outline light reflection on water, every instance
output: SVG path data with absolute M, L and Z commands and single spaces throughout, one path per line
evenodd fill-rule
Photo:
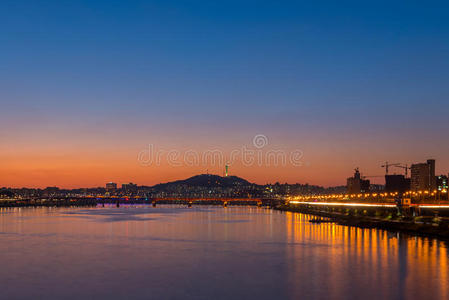
M 124 206 L 100 208 L 32 208 L 0 209 L 0 280 L 3 288 L 0 298 L 9 299 L 31 298 L 76 299 L 86 298 L 135 299 L 397 299 L 447 299 L 449 295 L 449 273 L 447 244 L 437 240 L 400 235 L 384 231 L 341 226 L 329 223 L 315 224 L 309 223 L 310 216 L 251 207 L 195 207 L 191 208 L 171 206 Z

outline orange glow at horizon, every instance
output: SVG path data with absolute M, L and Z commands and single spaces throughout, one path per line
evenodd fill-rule
M 250 164 L 244 163 L 241 152 L 230 165 L 228 173 L 258 184 L 276 183 L 296 183 L 326 186 L 346 185 L 346 178 L 352 176 L 354 167 L 360 167 L 363 175 L 383 175 L 384 171 L 380 166 L 385 155 L 379 150 L 379 156 L 367 156 L 348 144 L 338 145 L 316 140 L 301 144 L 292 142 L 285 144 L 270 140 L 271 144 L 260 150 L 263 156 L 262 163 L 258 163 L 257 150 L 247 138 L 236 137 L 233 147 L 230 140 L 225 141 L 228 145 L 222 146 L 215 140 L 197 139 L 195 147 L 191 145 L 188 137 L 171 143 L 162 139 L 156 150 L 161 150 L 161 162 L 146 165 L 139 161 L 139 154 L 148 148 L 134 138 L 125 143 L 110 138 L 100 139 L 95 136 L 71 138 L 60 136 L 56 138 L 29 142 L 25 139 L 13 141 L 0 150 L 2 161 L 0 168 L 0 187 L 18 188 L 22 187 L 43 188 L 50 186 L 57 186 L 61 188 L 103 187 L 106 182 L 115 182 L 119 184 L 131 182 L 141 185 L 151 186 L 159 183 L 188 178 L 195 175 L 208 173 L 222 175 L 233 151 L 245 149 L 253 151 L 255 160 Z M 221 161 L 201 161 L 202 155 L 208 151 L 212 151 L 218 149 L 224 154 Z M 302 152 L 299 165 L 292 165 L 289 154 L 298 149 Z M 200 160 L 196 163 L 186 162 L 185 157 L 189 150 L 198 153 Z M 284 164 L 281 159 L 276 164 L 274 156 L 266 155 L 271 151 L 282 151 L 286 154 Z M 175 164 L 168 162 L 169 152 L 175 148 L 179 155 Z M 448 169 L 447 162 L 437 156 L 437 171 Z M 371 178 L 372 183 L 383 183 L 383 178 Z M 403 161 L 417 161 L 410 153 Z M 390 157 L 404 155 L 400 152 L 391 152 Z M 399 174 L 402 170 L 396 170 Z M 428 158 L 424 156 L 421 160 Z

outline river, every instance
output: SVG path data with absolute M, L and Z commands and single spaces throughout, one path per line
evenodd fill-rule
M 449 252 L 447 243 L 433 239 L 409 236 L 375 229 L 362 229 L 326 223 L 318 224 L 309 223 L 310 216 L 255 207 L 194 206 L 190 208 L 179 206 L 162 206 L 124 205 L 119 208 L 111 206 L 103 208 L 17 208 L 0 210 L 0 279 L 2 287 L 0 298 L 7 299 L 270 299 L 449 299 Z

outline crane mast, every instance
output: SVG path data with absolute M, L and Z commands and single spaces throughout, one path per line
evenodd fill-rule
M 389 167 L 397 166 L 401 164 L 399 163 L 393 163 L 385 162 L 385 164 L 380 167 L 385 168 L 386 174 L 387 176 L 389 172 Z

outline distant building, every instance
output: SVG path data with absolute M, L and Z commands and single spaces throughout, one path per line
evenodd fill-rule
M 362 179 L 361 175 L 358 168 L 355 171 L 354 176 L 347 179 L 347 193 L 350 194 L 357 194 L 362 193 L 369 192 L 370 188 L 370 181 L 368 180 Z
M 372 192 L 383 192 L 385 190 L 385 186 L 380 184 L 371 184 L 369 189 L 371 193 Z
M 390 193 L 392 192 L 396 192 L 403 193 L 409 190 L 410 190 L 410 179 L 405 177 L 404 175 L 385 175 L 385 183 L 386 181 L 385 187 L 385 191 Z
M 110 183 L 106 183 L 106 190 L 109 191 L 113 191 L 117 189 L 117 184 L 113 182 L 108 182 Z
M 125 192 L 136 192 L 137 190 L 137 184 L 129 183 L 125 183 L 127 184 L 122 184 L 122 190 Z
M 446 190 L 446 192 L 449 188 L 448 183 L 448 176 L 442 175 L 441 175 L 436 178 L 436 180 L 437 190 L 440 191 Z
M 435 164 L 435 160 L 430 159 L 425 163 L 413 164 L 411 167 L 411 190 L 416 191 L 435 190 L 436 188 Z
M 57 187 L 48 187 L 43 190 L 42 195 L 47 197 L 52 196 L 53 196 L 57 195 L 60 191 L 61 190 Z

